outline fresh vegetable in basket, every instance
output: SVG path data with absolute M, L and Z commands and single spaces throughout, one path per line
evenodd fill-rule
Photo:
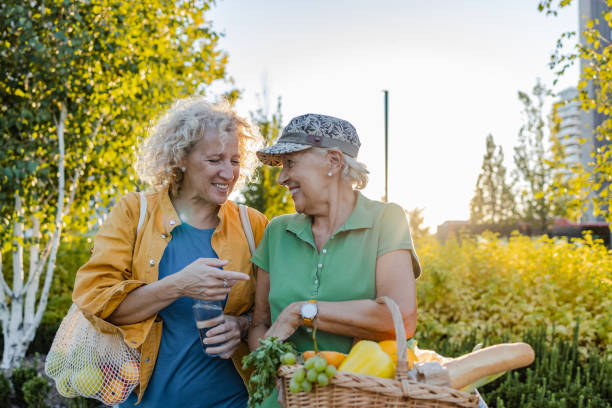
M 278 368 L 281 363 L 281 358 L 285 361 L 295 361 L 296 350 L 292 343 L 286 342 L 282 342 L 274 336 L 268 338 L 259 340 L 260 346 L 249 354 L 243 358 L 243 369 L 253 368 L 253 372 L 250 378 L 248 386 L 249 396 L 249 401 L 248 406 L 251 408 L 261 403 L 271 394 L 275 387 L 276 383 L 276 373 Z
M 378 343 L 382 350 L 386 353 L 391 357 L 394 364 L 397 365 L 397 342 L 394 340 L 383 340 Z M 412 339 L 407 341 L 406 354 L 407 352 L 407 360 L 409 364 L 409 368 L 412 368 L 415 362 L 419 361 L 415 353 L 418 349 L 416 340 Z
M 340 366 L 338 370 L 342 372 L 349 372 L 359 374 L 364 374 L 386 378 L 392 378 L 395 374 L 395 366 L 391 357 L 383 351 L 379 344 L 373 341 L 366 340 L 362 340 L 353 346 L 349 354 Z

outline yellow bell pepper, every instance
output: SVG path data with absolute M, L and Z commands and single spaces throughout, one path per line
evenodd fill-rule
M 379 344 L 373 341 L 363 340 L 355 344 L 346 358 L 339 367 L 339 371 L 370 375 L 385 378 L 393 378 L 395 374 L 395 368 L 391 357 L 383 351 Z

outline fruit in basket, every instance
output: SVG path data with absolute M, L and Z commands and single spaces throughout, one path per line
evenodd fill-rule
M 306 371 L 303 367 L 299 367 L 294 373 L 293 378 L 298 382 L 302 382 L 304 379 L 306 375 Z
M 390 356 L 394 364 L 397 364 L 397 342 L 394 340 L 383 340 L 378 343 L 384 352 Z M 414 351 L 416 347 L 416 340 L 412 339 L 407 342 L 406 352 L 407 354 L 407 359 L 410 369 L 418 360 Z
M 386 378 L 392 378 L 395 374 L 395 368 L 392 358 L 386 353 L 382 349 L 377 342 L 366 340 L 361 340 L 352 348 L 348 356 L 339 367 L 338 371 L 349 372 L 359 374 L 364 374 Z
M 290 392 L 295 393 L 299 393 L 301 390 L 301 381 L 297 381 L 295 378 L 295 377 L 290 380 L 289 387 Z
M 318 385 L 323 387 L 328 385 L 329 383 L 329 379 L 325 373 L 320 373 L 317 377 L 316 382 L 317 380 Z
M 312 359 L 310 359 L 305 361 L 304 366 L 305 369 L 308 370 L 312 369 L 316 360 Z
M 327 364 L 326 360 L 322 356 L 315 355 L 306 361 L 304 367 L 299 367 L 294 373 L 289 384 L 289 390 L 293 393 L 298 393 L 302 391 L 306 392 L 310 392 L 315 385 L 323 387 L 328 385 L 332 377 L 336 374 L 337 370 L 335 366 Z
M 328 365 L 325 359 L 317 356 L 318 357 L 315 361 L 314 366 L 315 371 L 320 373 L 324 371 Z
M 334 365 L 337 369 L 346 357 L 346 354 L 338 352 L 332 351 L 319 351 L 319 353 L 315 353 L 315 351 L 310 350 L 306 351 L 302 354 L 302 356 L 305 362 L 316 355 L 323 357 L 326 361 L 328 365 Z
M 337 369 L 336 367 L 332 365 L 328 365 L 325 371 L 325 374 L 330 378 L 336 375 L 337 371 Z
M 284 354 L 283 354 L 280 359 L 281 363 L 287 365 L 292 365 L 296 363 L 296 357 L 294 353 L 288 352 Z

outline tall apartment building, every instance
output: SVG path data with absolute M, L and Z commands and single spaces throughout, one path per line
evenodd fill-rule
M 593 143 L 592 132 L 582 123 L 583 112 L 577 99 L 578 95 L 578 91 L 576 87 L 570 87 L 560 92 L 558 102 L 564 102 L 558 108 L 557 113 L 560 120 L 559 138 L 565 149 L 566 156 L 565 161 L 570 165 L 579 163 L 586 167 L 591 160 L 591 154 L 593 150 Z
M 585 31 L 587 22 L 598 19 L 599 23 L 594 26 L 606 40 L 612 40 L 612 33 L 610 27 L 604 19 L 603 14 L 610 10 L 606 1 L 600 0 L 579 0 L 579 21 L 580 43 L 585 44 L 586 42 L 582 33 Z M 594 110 L 587 112 L 581 111 L 581 122 L 586 130 L 587 142 L 592 145 L 584 148 L 589 148 L 595 151 L 605 145 L 611 145 L 610 141 L 598 140 L 595 134 L 595 130 L 607 117 L 603 113 L 599 113 Z M 602 216 L 594 217 L 592 210 L 583 216 L 583 222 L 605 221 Z M 595 91 L 593 84 L 588 84 L 587 89 L 590 95 L 594 95 Z M 585 67 L 588 61 L 581 60 L 581 72 Z M 603 189 L 609 188 L 609 182 L 601 187 Z

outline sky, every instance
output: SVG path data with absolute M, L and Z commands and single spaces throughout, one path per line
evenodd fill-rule
M 577 83 L 578 67 L 573 67 L 553 86 L 554 74 L 548 66 L 550 56 L 561 33 L 578 29 L 577 0 L 554 17 L 538 13 L 536 0 L 380 0 L 376 1 L 304 0 L 219 0 L 208 14 L 216 30 L 224 33 L 219 45 L 229 56 L 227 71 L 233 82 L 214 85 L 208 93 L 218 95 L 234 86 L 243 92 L 236 107 L 243 116 L 261 107 L 274 112 L 278 96 L 282 98 L 283 124 L 303 113 L 321 113 L 349 120 L 356 128 L 362 144 L 358 159 L 366 164 L 370 172 L 370 181 L 363 194 L 380 200 L 384 194 L 384 90 L 389 90 L 389 200 L 407 209 L 422 208 L 426 226 L 433 228 L 447 220 L 469 219 L 469 207 L 485 150 L 485 138 L 489 134 L 503 147 L 506 167 L 512 169 L 512 153 L 523 121 L 517 91 L 531 91 L 538 78 L 556 92 Z

